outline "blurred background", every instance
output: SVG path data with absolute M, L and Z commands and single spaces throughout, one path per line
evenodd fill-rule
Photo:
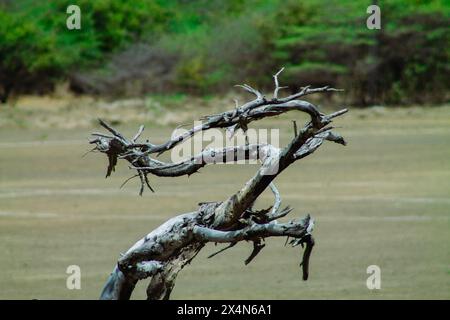
M 195 210 L 199 201 L 219 201 L 236 192 L 257 168 L 239 165 L 208 167 L 190 178 L 151 178 L 157 193 L 139 197 L 136 181 L 119 190 L 120 184 L 132 174 L 123 163 L 111 179 L 103 180 L 107 160 L 100 155 L 81 156 L 90 148 L 86 140 L 92 130 L 98 131 L 97 117 L 102 117 L 130 136 L 142 122 L 146 127 L 143 137 L 154 143 L 164 143 L 178 124 L 191 123 L 203 115 L 234 109 L 234 97 L 242 103 L 252 98 L 232 86 L 246 82 L 270 95 L 273 85 L 272 74 L 285 66 L 279 82 L 289 87 L 282 93 L 291 93 L 306 85 L 343 87 L 345 92 L 306 97 L 326 112 L 344 106 L 351 108 L 349 114 L 335 122 L 339 132 L 350 142 L 345 148 L 328 144 L 277 179 L 285 205 L 295 207 L 292 217 L 310 213 L 317 219 L 317 245 L 312 257 L 310 281 L 300 281 L 299 250 L 283 248 L 283 240 L 270 239 L 263 253 L 250 265 L 244 268 L 243 261 L 252 248 L 241 245 L 210 261 L 205 258 L 218 248 L 208 247 L 180 275 L 173 298 L 270 298 L 303 299 L 450 298 L 450 180 L 449 29 L 450 5 L 448 1 L 393 0 L 379 1 L 257 0 L 94 0 L 64 1 L 0 0 L 0 271 L 0 298 L 44 299 L 71 298 L 96 299 L 118 256 L 139 238 L 175 214 Z M 290 114 L 257 123 L 256 128 L 279 128 L 282 144 L 292 137 L 292 119 L 307 121 L 304 115 Z M 382 269 L 382 290 L 366 289 L 366 267 L 375 264 Z M 82 290 L 66 289 L 66 267 L 73 264 L 81 266 Z M 367 7 L 376 2 L 381 8 L 381 30 L 370 30 L 366 27 Z M 68 30 L 66 8 L 73 3 L 81 8 L 81 30 Z M 264 194 L 258 206 L 271 205 L 271 193 Z M 144 285 L 136 290 L 136 298 L 144 297 Z
M 7 102 L 10 95 L 25 93 L 50 93 L 60 83 L 66 81 L 71 92 L 111 96 L 138 96 L 150 93 L 175 93 L 208 95 L 227 92 L 236 82 L 243 82 L 266 88 L 272 85 L 270 75 L 283 66 L 287 68 L 282 81 L 293 90 L 308 84 L 315 86 L 330 85 L 349 89 L 344 97 L 346 103 L 361 106 L 374 104 L 439 103 L 447 101 L 449 84 L 449 6 L 447 1 L 398 0 L 380 1 L 382 9 L 382 30 L 370 30 L 366 27 L 367 9 L 372 1 L 263 0 L 233 0 L 229 1 L 139 0 L 132 1 L 104 0 L 57 1 L 3 0 L 0 5 L 0 89 L 2 102 Z M 82 17 L 81 30 L 67 30 L 65 9 L 75 1 L 81 9 Z

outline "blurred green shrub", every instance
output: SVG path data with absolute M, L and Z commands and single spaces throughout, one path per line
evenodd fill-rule
M 75 3 L 81 7 L 81 30 L 67 30 L 66 25 L 66 8 L 74 1 L 66 0 L 43 1 L 17 0 L 0 4 L 0 97 L 2 101 L 6 101 L 11 91 L 22 92 L 41 92 L 50 90 L 58 79 L 66 78 L 81 70 L 102 64 L 108 60 L 111 53 L 123 48 L 128 44 L 165 31 L 165 22 L 169 16 L 169 11 L 163 8 L 158 1 L 146 0 L 123 1 L 117 0 L 79 0 Z
M 289 72 L 289 83 L 321 85 L 329 84 L 345 88 L 350 94 L 350 101 L 360 105 L 383 103 L 395 104 L 416 102 L 421 103 L 443 102 L 448 98 L 449 80 L 449 17 L 450 7 L 447 1 L 418 1 L 398 0 L 380 1 L 382 30 L 370 30 L 365 27 L 365 21 L 368 15 L 361 14 L 371 1 L 288 1 L 277 14 L 277 21 L 290 21 L 281 27 L 281 36 L 277 39 L 275 56 L 281 63 L 286 62 Z
M 70 79 L 72 89 L 77 92 L 107 95 L 137 95 L 152 92 L 185 92 L 202 95 L 225 91 L 238 81 L 267 88 L 273 85 L 271 75 L 282 66 L 287 67 L 282 79 L 293 91 L 304 85 L 331 85 L 346 89 L 346 101 L 357 105 L 444 102 L 448 100 L 449 84 L 449 39 L 448 26 L 450 7 L 446 0 L 380 0 L 382 30 L 370 30 L 366 28 L 367 8 L 373 1 L 333 0 L 326 1 L 316 0 L 138 0 L 130 1 L 108 0 L 77 0 L 82 12 L 82 30 L 70 31 L 65 28 L 65 8 L 74 1 L 64 0 L 46 1 L 18 0 L 4 2 L 0 7 L 0 90 L 4 97 L 13 89 L 18 92 L 42 92 L 50 89 L 55 82 L 62 78 Z

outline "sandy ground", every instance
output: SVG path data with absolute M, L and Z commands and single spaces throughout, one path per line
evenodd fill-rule
M 179 276 L 173 295 L 175 299 L 404 299 L 450 299 L 450 107 L 429 108 L 352 110 L 347 116 L 336 121 L 340 133 L 347 138 L 349 145 L 344 147 L 328 143 L 313 155 L 292 166 L 276 180 L 285 204 L 296 208 L 289 216 L 298 217 L 310 212 L 317 221 L 315 233 L 317 244 L 312 256 L 310 280 L 303 283 L 298 265 L 301 253 L 299 248 L 283 247 L 284 239 L 268 239 L 266 249 L 247 267 L 243 262 L 251 250 L 251 244 L 242 244 L 212 259 L 206 259 L 207 255 L 217 249 L 211 244 Z M 107 108 L 83 112 L 86 121 L 65 127 L 53 124 L 37 125 L 33 116 L 52 118 L 47 112 L 36 110 L 0 111 L 0 144 L 0 299 L 96 299 L 120 252 L 124 251 L 139 238 L 172 216 L 195 209 L 199 201 L 222 200 L 240 188 L 257 168 L 249 165 L 224 165 L 206 168 L 190 178 L 150 178 L 157 193 L 146 192 L 143 197 L 138 197 L 138 188 L 136 180 L 119 190 L 120 183 L 132 174 L 125 164 L 120 165 L 111 179 L 105 180 L 106 158 L 98 154 L 81 155 L 88 149 L 87 139 L 97 117 L 115 113 Z M 172 128 L 149 117 L 143 117 L 147 126 L 144 136 L 161 143 L 170 134 Z M 281 118 L 263 122 L 258 126 L 268 128 L 279 128 L 284 142 L 292 135 L 290 119 L 299 119 L 299 115 L 291 114 Z M 68 265 L 79 265 L 82 273 L 81 290 L 67 290 L 66 285 Z M 368 290 L 366 285 L 368 265 L 379 265 L 382 281 L 380 290 Z M 137 129 L 136 115 L 130 115 L 130 122 L 119 127 L 130 135 Z M 271 204 L 272 196 L 268 191 L 256 205 L 263 208 Z M 145 282 L 141 282 L 132 298 L 144 298 Z M 118 106 L 119 114 L 133 114 L 137 109 Z M 167 114 L 163 111 L 166 117 L 177 119 L 178 113 Z M 182 117 L 205 111 L 196 109 Z

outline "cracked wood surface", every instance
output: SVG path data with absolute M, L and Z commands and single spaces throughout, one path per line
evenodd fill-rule
M 314 221 L 309 214 L 302 219 L 296 219 L 283 223 L 276 221 L 293 211 L 288 207 L 281 209 L 281 197 L 273 181 L 282 171 L 295 162 L 315 152 L 326 140 L 345 145 L 343 137 L 332 131 L 330 124 L 333 119 L 347 113 L 347 108 L 327 115 L 321 113 L 315 105 L 297 98 L 311 94 L 338 91 L 337 89 L 326 87 L 312 89 L 308 86 L 297 93 L 283 98 L 278 97 L 281 89 L 278 78 L 283 69 L 273 75 L 275 86 L 272 99 L 268 99 L 259 91 L 247 85 L 240 86 L 245 90 L 255 95 L 255 99 L 230 111 L 203 117 L 204 123 L 160 145 L 155 145 L 149 142 L 137 143 L 144 130 L 142 125 L 132 139 L 128 139 L 117 130 L 102 120 L 99 122 L 110 134 L 93 133 L 93 139 L 89 142 L 95 145 L 94 151 L 105 153 L 109 160 L 106 176 L 110 176 L 119 160 L 125 160 L 136 173 L 133 177 L 139 177 L 141 185 L 140 192 L 142 194 L 146 186 L 153 191 L 147 175 L 170 177 L 195 174 L 201 167 L 219 162 L 246 160 L 259 160 L 262 164 L 253 177 L 237 192 L 221 202 L 201 203 L 198 210 L 172 218 L 137 242 L 120 257 L 101 294 L 101 299 L 129 299 L 138 280 L 152 278 L 147 289 L 147 299 L 168 299 L 175 284 L 177 275 L 197 254 L 209 242 L 230 244 L 216 254 L 232 247 L 241 241 L 252 241 L 254 245 L 253 251 L 245 262 L 246 264 L 253 260 L 265 246 L 264 238 L 286 236 L 292 246 L 305 246 L 301 263 L 303 279 L 307 281 L 309 273 L 309 260 L 314 243 L 312 233 Z M 234 133 L 238 128 L 245 132 L 251 122 L 278 115 L 291 111 L 306 112 L 312 118 L 298 131 L 294 121 L 294 137 L 286 147 L 280 149 L 268 144 L 247 144 L 242 146 L 205 150 L 194 156 L 178 163 L 164 162 L 151 157 L 152 154 L 162 154 L 190 138 L 197 132 L 215 128 L 224 128 Z M 269 209 L 255 210 L 253 204 L 267 187 L 271 189 L 275 197 L 274 205 Z

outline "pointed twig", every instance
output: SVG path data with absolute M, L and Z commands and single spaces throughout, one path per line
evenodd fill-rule
M 250 93 L 254 94 L 258 99 L 262 99 L 263 97 L 262 93 L 259 91 L 246 84 L 241 85 L 239 84 L 234 86 L 239 87 L 244 89 L 244 90 L 249 92 Z
M 123 140 L 124 143 L 128 143 L 128 140 L 118 131 L 112 127 L 104 121 L 102 119 L 98 119 L 99 122 L 101 126 L 102 126 L 107 130 L 110 132 L 116 137 L 122 140 Z
M 123 188 L 126 184 L 127 183 L 134 178 L 139 176 L 139 174 L 135 174 L 137 175 L 134 175 L 128 178 L 123 182 L 119 188 L 121 188 L 119 189 Z
M 287 235 L 286 240 L 284 246 L 286 246 L 288 244 L 290 237 L 288 236 Z
M 136 141 L 140 136 L 144 130 L 144 125 L 141 125 L 138 130 L 138 131 L 132 139 L 132 141 L 131 139 L 132 143 L 135 143 Z
M 148 174 L 144 172 L 143 174 L 145 182 L 147 186 L 153 193 L 155 192 L 153 188 L 151 186 L 149 182 L 149 180 L 147 175 Z
M 294 137 L 296 137 L 298 135 L 298 131 L 297 124 L 295 120 L 291 121 L 293 122 L 294 133 Z
M 281 87 L 279 86 L 279 82 L 278 77 L 284 69 L 284 67 L 283 67 L 274 75 L 273 76 L 275 84 L 275 87 L 273 95 L 273 99 L 276 100 L 278 99 L 278 94 L 279 90 L 286 88 L 288 87 Z
M 91 149 L 84 153 L 81 157 L 82 158 L 83 158 L 88 154 L 92 152 L 95 152 L 97 149 L 97 147 L 95 147 Z
M 309 275 L 309 262 L 312 250 L 314 245 L 315 245 L 315 241 L 311 235 L 308 235 L 304 237 L 303 242 L 306 243 L 306 247 L 303 254 L 302 260 L 300 264 L 302 268 L 302 272 L 303 276 L 302 277 L 305 282 L 308 279 Z
M 233 242 L 231 243 L 227 246 L 212 254 L 207 257 L 210 258 L 211 258 L 217 255 L 218 254 L 223 252 L 233 247 L 237 244 L 237 242 Z
M 244 261 L 245 265 L 248 265 L 259 253 L 265 246 L 265 244 L 260 242 L 262 241 L 259 239 L 255 241 L 253 241 L 253 250 L 249 257 Z

